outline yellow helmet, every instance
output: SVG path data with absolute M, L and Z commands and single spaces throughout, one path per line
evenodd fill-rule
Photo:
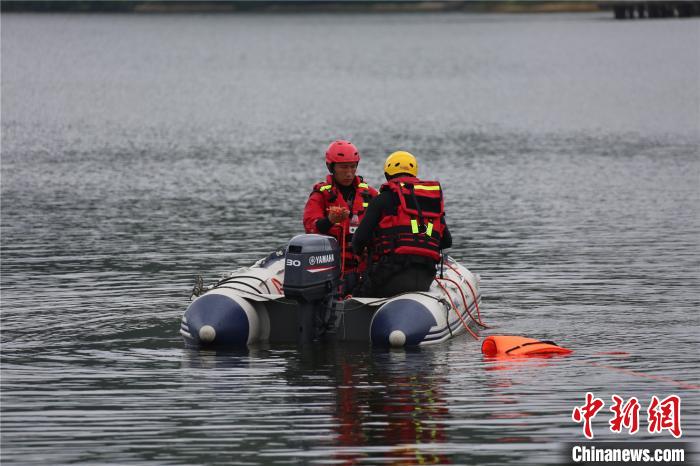
M 396 151 L 389 155 L 384 165 L 384 171 L 386 176 L 392 176 L 401 173 L 406 173 L 416 177 L 418 173 L 418 164 L 416 158 L 411 153 L 404 151 Z

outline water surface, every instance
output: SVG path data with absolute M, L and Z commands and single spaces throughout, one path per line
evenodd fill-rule
M 637 396 L 645 409 L 651 396 L 681 395 L 684 438 L 697 439 L 700 428 L 698 317 L 700 302 L 700 24 L 698 20 L 613 21 L 608 14 L 544 15 L 386 14 L 382 15 L 64 15 L 2 14 L 2 209 L 1 213 L 2 357 L 1 459 L 4 464 L 198 464 L 422 463 L 537 464 L 562 462 L 561 444 L 583 440 L 581 426 L 571 422 L 571 411 L 589 390 L 609 404 L 611 395 Z M 482 276 L 483 319 L 495 328 L 482 333 L 518 334 L 553 340 L 576 351 L 568 358 L 508 362 L 486 360 L 469 336 L 415 351 L 380 351 L 361 346 L 320 346 L 309 352 L 286 346 L 258 346 L 237 353 L 184 350 L 177 328 L 196 274 L 213 280 L 228 270 L 250 264 L 301 231 L 301 212 L 311 186 L 323 177 L 323 149 L 333 138 L 350 138 L 362 151 L 361 173 L 376 187 L 381 181 L 381 163 L 390 151 L 405 148 L 419 157 L 421 176 L 444 184 L 449 225 L 455 239 L 451 254 Z M 608 412 L 593 422 L 596 439 L 631 439 L 607 430 Z M 644 421 L 636 439 L 671 440 L 670 434 L 647 434 Z

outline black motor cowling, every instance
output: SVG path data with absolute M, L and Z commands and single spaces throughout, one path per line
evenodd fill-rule
M 285 269 L 283 289 L 285 297 L 301 301 L 312 302 L 322 300 L 336 289 L 340 279 L 341 256 L 337 240 L 333 237 L 315 234 L 304 234 L 296 236 L 289 242 L 285 258 Z

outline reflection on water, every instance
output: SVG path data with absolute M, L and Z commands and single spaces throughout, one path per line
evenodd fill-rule
M 698 54 L 679 53 L 698 43 L 698 20 L 619 23 L 605 15 L 193 15 L 2 15 L 1 316 L 1 463 L 6 464 L 354 464 L 560 464 L 562 443 L 583 440 L 580 426 L 571 421 L 571 411 L 589 390 L 600 398 L 679 394 L 683 401 L 683 431 L 690 439 L 700 435 L 696 312 L 700 304 L 700 164 Z M 381 161 L 394 149 L 408 149 L 420 158 L 422 176 L 442 181 L 449 224 L 455 240 L 450 254 L 482 276 L 483 317 L 492 332 L 550 339 L 575 351 L 570 357 L 514 361 L 486 360 L 469 336 L 417 351 L 377 351 L 355 346 L 258 346 L 239 353 L 184 350 L 177 328 L 197 273 L 211 281 L 232 268 L 251 264 L 301 231 L 301 211 L 311 186 L 323 176 L 322 148 L 338 136 L 352 139 L 362 152 L 360 171 L 373 186 L 381 184 Z M 594 425 L 596 440 L 620 440 L 602 422 Z M 659 438 L 640 431 L 635 439 Z
M 338 391 L 337 414 L 339 448 L 335 456 L 344 460 L 343 464 L 354 464 L 363 458 L 374 458 L 378 461 L 399 464 L 442 464 L 450 462 L 447 456 L 432 448 L 439 444 L 446 443 L 445 426 L 442 422 L 450 414 L 441 394 L 441 387 L 446 382 L 435 375 L 435 364 L 431 359 L 432 353 L 409 353 L 407 362 L 405 352 L 394 352 L 377 356 L 367 368 L 344 359 L 336 371 L 340 373 Z M 363 452 L 367 446 L 378 447 L 368 454 Z M 423 448 L 427 444 L 431 444 L 431 448 Z
M 259 391 L 251 402 L 256 404 L 257 422 L 250 425 L 239 419 L 251 432 L 260 432 L 261 425 L 271 421 L 263 413 L 291 416 L 303 423 L 305 427 L 286 432 L 276 431 L 277 441 L 255 445 L 262 457 L 278 458 L 297 455 L 296 442 L 315 442 L 303 455 L 311 462 L 346 464 L 366 463 L 415 464 L 443 464 L 451 462 L 449 455 L 440 452 L 440 445 L 448 443 L 447 428 L 450 413 L 442 390 L 448 381 L 439 375 L 440 367 L 435 359 L 440 354 L 430 351 L 370 351 L 364 346 L 341 344 L 328 344 L 303 350 L 291 346 L 288 350 L 253 348 L 246 356 L 209 352 L 190 352 L 185 363 L 188 368 L 205 368 L 210 372 L 231 372 L 245 367 L 249 378 L 260 361 L 278 360 L 284 366 L 277 374 L 276 383 Z M 294 413 L 286 412 L 289 406 Z M 263 430 L 270 431 L 270 425 Z

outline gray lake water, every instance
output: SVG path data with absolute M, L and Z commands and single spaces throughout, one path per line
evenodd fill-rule
M 564 462 L 563 443 L 586 440 L 570 414 L 589 390 L 607 404 L 592 423 L 596 440 L 674 440 L 668 432 L 647 433 L 645 410 L 651 397 L 681 396 L 683 440 L 697 441 L 700 433 L 700 344 L 700 20 L 617 21 L 605 13 L 568 15 L 364 14 L 232 15 L 2 15 L 1 319 L 1 463 L 6 464 L 535 464 Z M 487 360 L 470 336 L 414 351 L 381 351 L 362 346 L 320 346 L 309 352 L 275 344 L 237 352 L 186 351 L 177 330 L 196 274 L 211 282 L 227 271 L 250 264 L 302 231 L 301 213 L 311 186 L 324 177 L 323 150 L 335 138 L 350 138 L 361 150 L 360 172 L 373 186 L 381 183 L 381 161 L 394 149 L 410 150 L 419 158 L 421 177 L 443 182 L 450 227 L 455 240 L 451 254 L 482 277 L 483 319 L 493 327 L 481 334 L 513 334 L 553 340 L 576 351 L 571 357 L 520 361 Z M 640 399 L 641 432 L 613 434 L 608 428 L 612 394 Z

